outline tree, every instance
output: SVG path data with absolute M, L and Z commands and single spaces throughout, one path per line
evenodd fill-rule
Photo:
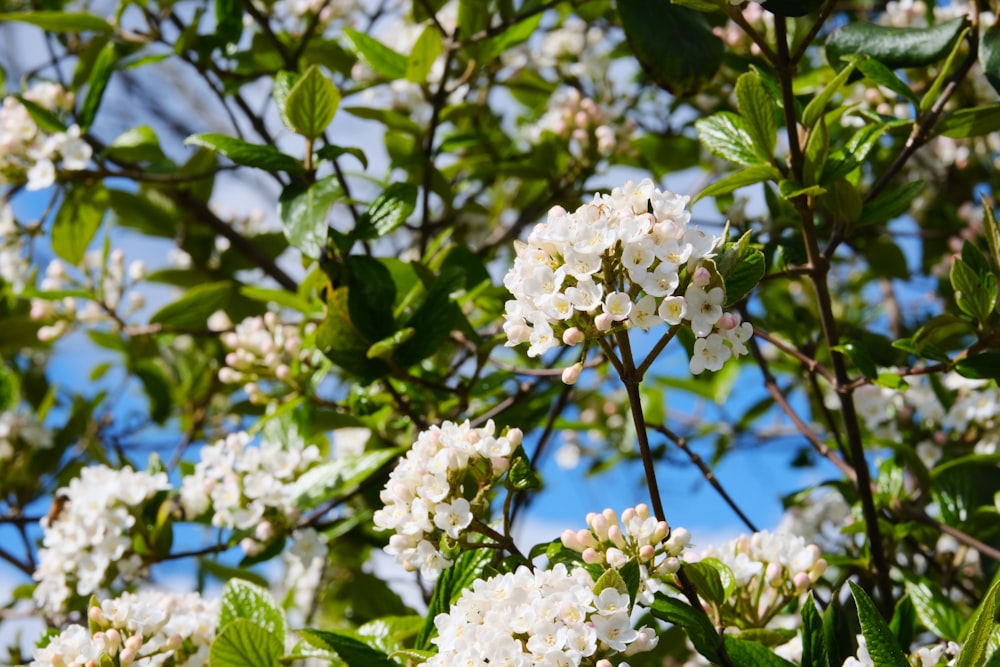
M 331 664 L 776 665 L 993 665 L 999 538 L 997 516 L 1000 231 L 992 211 L 1000 111 L 997 21 L 985 3 L 688 0 L 317 2 L 219 0 L 208 3 L 6 3 L 0 15 L 7 91 L 1 111 L 0 377 L 0 557 L 22 581 L 1 620 L 28 613 L 49 624 L 29 656 L 12 647 L 10 663 L 268 665 L 316 660 Z M 566 438 L 597 474 L 614 466 L 640 466 L 650 501 L 620 511 L 580 506 L 580 522 L 540 545 L 520 545 L 512 535 L 544 480 L 540 463 L 554 443 Z M 774 533 L 755 525 L 710 469 L 734 451 L 772 440 L 775 422 L 794 431 L 797 466 L 813 466 L 826 480 L 785 499 L 787 517 Z M 695 464 L 751 533 L 713 548 L 673 523 L 657 481 L 658 468 Z M 411 573 L 428 609 L 403 600 L 370 558 L 382 548 Z M 178 561 L 197 571 L 198 591 L 162 592 L 149 582 Z M 682 420 L 666 409 L 667 398 L 718 405 L 719 421 Z M 84 383 L 57 368 L 81 349 L 101 355 Z M 690 199 L 662 186 L 679 175 L 702 179 Z M 255 199 L 277 209 L 276 221 L 247 207 Z

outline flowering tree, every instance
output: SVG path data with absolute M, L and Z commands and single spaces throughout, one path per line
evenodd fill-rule
M 1000 416 L 1000 231 L 991 208 L 1000 142 L 1000 28 L 986 1 L 721 0 L 445 0 L 26 3 L 15 0 L 0 12 L 5 83 L 0 119 L 0 351 L 0 558 L 18 582 L 0 622 L 34 615 L 49 629 L 11 649 L 11 664 L 54 665 L 571 665 L 995 665 L 997 658 Z M 579 523 L 535 546 L 513 538 L 544 479 L 541 462 L 552 446 L 599 472 L 615 465 L 640 467 L 649 501 L 619 511 L 579 506 Z M 752 499 L 729 495 L 706 461 L 773 438 L 775 423 L 800 446 L 795 465 L 815 467 L 821 482 L 787 498 L 783 523 L 764 531 L 747 517 Z M 697 466 L 747 529 L 740 538 L 713 546 L 673 522 L 656 477 L 682 458 Z M 371 557 L 382 549 L 407 570 L 424 601 L 404 602 Z M 175 562 L 197 575 L 198 591 L 163 590 L 154 583 Z M 719 405 L 711 424 L 682 418 L 664 407 L 670 402 Z M 682 177 L 694 199 L 661 185 Z

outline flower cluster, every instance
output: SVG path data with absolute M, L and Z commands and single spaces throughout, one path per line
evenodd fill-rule
M 37 606 L 51 616 L 61 614 L 72 594 L 86 596 L 94 593 L 118 576 L 126 582 L 142 575 L 144 562 L 133 550 L 133 541 L 130 533 L 145 502 L 157 493 L 171 488 L 165 472 L 152 474 L 127 468 L 118 470 L 101 465 L 84 468 L 79 476 L 55 494 L 62 499 L 63 509 L 54 518 L 44 517 L 41 523 L 45 533 L 39 555 L 39 565 L 32 577 L 38 582 L 34 595 Z
M 719 240 L 689 226 L 690 214 L 685 208 L 689 198 L 656 189 L 650 179 L 637 184 L 630 181 L 570 213 L 558 206 L 550 210 L 547 222 L 536 226 L 525 244 L 518 244 L 514 264 L 503 281 L 515 299 L 507 302 L 504 329 L 510 346 L 529 342 L 528 356 L 539 356 L 562 342 L 572 344 L 604 335 L 616 327 L 636 327 L 646 330 L 662 324 L 689 326 L 697 337 L 690 371 L 719 370 L 728 358 L 744 354 L 752 328 L 735 314 L 724 312 L 725 288 L 712 263 L 704 261 L 712 256 Z
M 323 572 L 329 550 L 320 533 L 311 528 L 303 528 L 293 532 L 291 536 L 291 545 L 282 556 L 286 569 L 284 579 L 286 588 L 289 592 L 293 603 L 293 609 L 289 609 L 289 613 L 294 612 L 300 615 L 300 619 L 304 621 L 312 610 L 316 595 L 321 585 Z
M 0 281 L 10 286 L 15 293 L 20 293 L 24 289 L 31 265 L 25 255 L 25 248 L 21 235 L 21 231 L 14 217 L 11 207 L 4 202 L 0 202 Z
M 307 446 L 292 432 L 285 443 L 265 439 L 257 446 L 252 446 L 252 437 L 244 432 L 237 432 L 200 449 L 200 458 L 192 474 L 185 476 L 180 489 L 181 503 L 188 517 L 197 517 L 210 510 L 212 525 L 239 531 L 253 530 L 253 536 L 244 538 L 240 545 L 248 555 L 254 555 L 296 519 L 298 513 L 294 481 L 319 461 L 319 449 L 314 445 Z
M 92 156 L 92 149 L 82 137 L 80 128 L 74 124 L 64 132 L 46 132 L 38 127 L 25 105 L 15 96 L 6 96 L 0 106 L 0 184 L 27 182 L 26 189 L 37 190 L 51 186 L 57 178 L 56 163 L 59 162 L 62 169 L 76 171 L 86 169 Z M 50 112 L 72 109 L 74 97 L 56 84 L 46 82 L 35 84 L 24 94 L 24 98 Z
M 224 333 L 220 338 L 228 351 L 225 358 L 226 365 L 218 371 L 219 380 L 225 383 L 242 383 L 250 401 L 260 404 L 268 399 L 259 382 L 275 379 L 286 383 L 293 379 L 293 371 L 301 357 L 309 354 L 302 351 L 302 343 L 297 326 L 284 324 L 279 321 L 276 313 L 268 312 L 262 317 L 251 317 L 238 324 L 234 331 Z
M 147 589 L 136 594 L 127 593 L 89 608 L 88 616 L 93 632 L 80 625 L 71 625 L 43 647 L 34 649 L 32 667 L 63 667 L 77 665 L 103 664 L 109 660 L 124 667 L 131 665 L 153 666 L 167 664 L 180 667 L 202 665 L 207 663 L 210 645 L 214 637 L 219 610 L 218 601 L 206 601 L 196 593 L 177 595 Z
M 805 594 L 826 570 L 827 564 L 816 545 L 808 544 L 799 536 L 781 533 L 771 533 L 765 530 L 749 536 L 744 535 L 719 548 L 708 547 L 699 554 L 686 553 L 684 559 L 689 562 L 710 559 L 718 560 L 732 572 L 735 588 L 722 611 L 728 624 L 735 622 L 743 627 L 764 627 L 788 602 Z
M 443 539 L 456 541 L 477 515 L 486 514 L 489 504 L 488 492 L 508 470 L 510 457 L 521 443 L 522 435 L 520 429 L 511 429 L 499 437 L 494 435 L 496 425 L 490 420 L 483 428 L 472 428 L 468 421 L 460 425 L 448 421 L 420 433 L 414 445 L 393 471 L 380 495 L 384 507 L 374 513 L 374 524 L 379 530 L 395 531 L 384 550 L 411 571 L 419 568 L 425 577 L 434 578 L 451 563 L 438 548 Z
M 671 530 L 665 521 L 659 521 L 650 515 L 649 507 L 643 503 L 624 510 L 620 518 L 614 510 L 606 509 L 601 513 L 589 513 L 585 519 L 589 528 L 576 531 L 567 529 L 561 536 L 562 544 L 567 548 L 581 553 L 584 562 L 617 569 L 635 557 L 640 565 L 640 589 L 637 601 L 645 605 L 651 603 L 656 583 L 648 580 L 651 574 L 658 577 L 676 573 L 680 566 L 680 555 L 690 542 L 690 533 L 682 528 Z
M 58 293 L 67 290 L 85 291 L 93 295 L 93 300 L 87 300 L 81 307 L 76 297 L 68 296 L 32 298 L 30 315 L 33 320 L 46 323 L 38 330 L 38 340 L 49 341 L 61 337 L 79 323 L 95 324 L 101 322 L 109 323 L 114 327 L 120 326 L 121 321 L 145 305 L 141 292 L 129 289 L 146 277 L 146 268 L 143 260 L 134 260 L 126 266 L 124 252 L 120 248 L 109 251 L 88 251 L 84 258 L 82 279 L 71 276 L 65 264 L 59 259 L 52 260 L 47 266 L 39 288 L 41 293 L 50 292 Z M 127 293 L 126 308 L 120 308 Z
M 946 642 L 918 648 L 911 653 L 908 659 L 909 663 L 912 667 L 935 667 L 956 665 L 961 646 L 954 642 Z M 876 663 L 869 653 L 864 635 L 857 635 L 858 649 L 856 656 L 848 657 L 841 667 L 875 667 Z
M 630 625 L 630 596 L 612 587 L 597 591 L 589 574 L 583 569 L 568 570 L 562 563 L 549 570 L 531 570 L 523 566 L 514 572 L 475 582 L 452 607 L 449 612 L 434 618 L 439 635 L 434 641 L 440 652 L 425 663 L 429 667 L 472 664 L 577 666 L 584 664 L 610 665 L 609 657 L 652 649 L 658 641 L 654 631 L 645 627 L 636 630 Z
M 32 413 L 9 411 L 0 412 L 0 467 L 6 472 L 15 465 L 18 457 L 28 455 L 37 450 L 50 448 L 53 444 L 51 432 L 42 425 Z
M 539 120 L 526 128 L 526 137 L 531 144 L 540 144 L 547 132 L 558 138 L 560 142 L 568 146 L 572 154 L 578 159 L 591 157 L 598 158 L 607 154 L 614 150 L 618 142 L 614 127 L 610 124 L 607 112 L 591 98 L 583 96 L 577 88 L 569 87 L 554 94 L 547 111 Z

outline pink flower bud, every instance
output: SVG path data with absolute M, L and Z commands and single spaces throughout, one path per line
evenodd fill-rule
M 564 332 L 562 337 L 563 343 L 569 346 L 574 346 L 584 341 L 585 337 L 584 333 L 578 327 L 571 327 Z
M 97 606 L 91 606 L 88 610 L 88 619 L 94 622 L 99 624 L 103 624 L 107 622 L 107 620 L 101 608 Z
M 279 364 L 275 370 L 275 374 L 276 378 L 283 381 L 287 381 L 291 378 L 292 374 L 290 367 L 286 364 Z
M 564 547 L 574 551 L 581 552 L 585 549 L 576 537 L 576 532 L 571 529 L 565 529 L 561 535 L 561 541 Z
M 769 563 L 766 569 L 765 574 L 766 579 L 772 586 L 778 586 L 782 582 L 783 576 L 783 566 L 777 563 Z
M 666 521 L 659 521 L 656 526 L 651 537 L 651 543 L 658 543 L 664 540 L 670 532 L 670 528 Z
M 627 546 L 623 536 L 622 531 L 619 525 L 613 524 L 608 529 L 608 539 L 619 548 L 624 550 Z
M 711 277 L 710 272 L 704 267 L 700 265 L 695 271 L 692 277 L 692 284 L 699 287 L 703 287 L 709 284 Z
M 495 457 L 491 459 L 491 464 L 494 475 L 500 475 L 506 471 L 509 467 L 509 459 L 505 457 Z
M 603 515 L 599 514 L 594 516 L 593 520 L 590 524 L 599 541 L 606 541 L 608 538 L 608 532 L 609 525 L 607 519 Z
M 128 638 L 125 642 L 126 649 L 131 649 L 136 652 L 142 646 L 143 642 L 143 637 L 141 633 L 136 633 Z
M 635 508 L 630 507 L 624 510 L 622 514 L 622 523 L 626 524 L 630 523 L 632 519 L 636 516 Z
M 608 313 L 604 313 L 602 312 L 595 317 L 595 326 L 598 331 L 606 331 L 610 330 L 614 322 L 613 317 Z
M 811 583 L 809 575 L 804 572 L 799 572 L 794 576 L 792 581 L 795 588 L 796 592 L 800 594 L 805 592 L 809 587 Z
M 562 382 L 567 385 L 574 385 L 578 380 L 583 368 L 582 362 L 579 362 L 569 367 L 564 369 L 562 373 Z
M 603 562 L 603 555 L 594 549 L 592 548 L 587 548 L 582 553 L 582 558 L 585 563 L 590 564 L 598 564 Z
M 597 548 L 598 543 L 591 531 L 586 529 L 579 529 L 576 534 L 578 542 L 585 547 Z
M 129 667 L 136 658 L 136 650 L 129 648 L 127 648 L 120 653 L 118 657 L 119 663 L 122 667 Z
M 639 558 L 642 562 L 646 562 L 651 561 L 655 554 L 655 548 L 651 545 L 643 545 L 639 550 Z
M 738 317 L 733 313 L 725 312 L 717 323 L 717 325 L 720 329 L 728 331 L 733 329 L 740 323 Z
M 644 503 L 641 503 L 635 506 L 635 512 L 638 517 L 644 520 L 650 517 L 650 509 L 648 505 Z

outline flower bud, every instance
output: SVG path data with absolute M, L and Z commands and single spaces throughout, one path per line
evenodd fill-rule
M 719 329 L 727 331 L 734 329 L 740 322 L 738 317 L 734 313 L 726 312 L 722 316 L 717 323 Z
M 141 647 L 143 643 L 143 637 L 141 633 L 136 633 L 131 636 L 125 641 L 125 645 L 127 649 L 131 649 L 134 651 L 138 651 Z
M 573 346 L 585 341 L 585 334 L 577 327 L 571 327 L 564 332 L 562 337 L 563 343 L 569 346 Z
M 577 362 L 577 363 L 563 370 L 562 375 L 562 382 L 567 385 L 574 385 L 579 378 L 583 368 L 583 362 Z
M 602 563 L 604 559 L 602 554 L 592 548 L 587 548 L 582 553 L 582 558 L 585 563 L 590 564 L 597 564 Z
M 655 547 L 647 544 L 640 547 L 638 555 L 641 562 L 646 562 L 652 560 L 655 555 Z
M 805 592 L 809 587 L 811 583 L 809 575 L 804 572 L 798 572 L 793 578 L 792 582 L 795 588 L 796 593 L 800 594 Z
M 584 551 L 584 547 L 576 537 L 576 532 L 571 529 L 567 529 L 562 532 L 560 538 L 562 543 L 565 548 L 575 551 L 580 552 Z
M 118 659 L 120 667 L 129 667 L 136 658 L 136 651 L 130 648 L 126 648 L 119 654 Z
M 710 283 L 711 275 L 709 271 L 703 266 L 699 266 L 692 276 L 692 284 L 698 287 L 705 287 Z
M 783 566 L 777 563 L 769 563 L 765 571 L 765 577 L 767 582 L 776 587 L 780 586 L 782 582 L 784 570 Z
M 606 331 L 610 330 L 614 322 L 614 320 L 611 314 L 602 312 L 595 317 L 594 322 L 598 331 Z
M 625 549 L 627 545 L 624 539 L 621 528 L 616 523 L 608 528 L 608 539 L 620 549 Z

